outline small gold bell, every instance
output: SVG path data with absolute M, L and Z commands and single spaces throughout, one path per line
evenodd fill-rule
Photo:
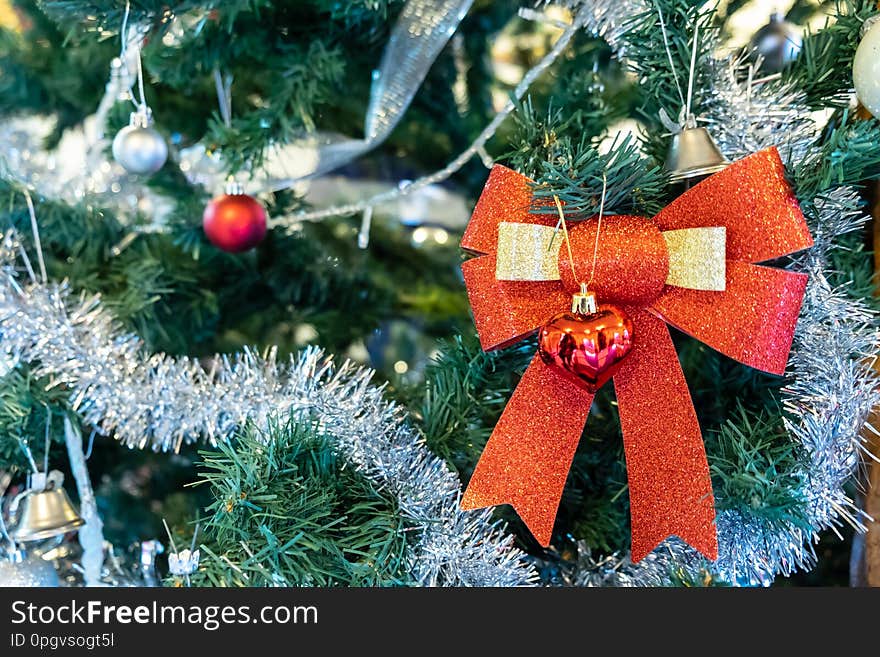
M 31 476 L 28 489 L 20 498 L 22 506 L 18 522 L 11 534 L 12 539 L 17 542 L 37 541 L 65 534 L 85 524 L 62 486 L 64 475 L 57 471 L 52 471 L 48 476 L 43 473 L 37 473 Z
M 697 126 L 693 117 L 689 117 L 687 123 L 681 131 L 674 136 L 665 167 L 671 172 L 671 180 L 676 181 L 687 180 L 715 173 L 725 168 L 729 163 L 717 146 L 706 128 Z

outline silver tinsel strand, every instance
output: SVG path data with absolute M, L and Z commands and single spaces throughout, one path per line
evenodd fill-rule
M 51 385 L 69 388 L 71 403 L 84 421 L 131 447 L 172 450 L 203 437 L 212 442 L 226 439 L 236 427 L 249 420 L 264 425 L 271 416 L 307 416 L 318 421 L 325 432 L 332 437 L 342 457 L 372 481 L 377 488 L 395 496 L 402 514 L 419 530 L 407 556 L 412 581 L 425 586 L 519 586 L 534 582 L 534 571 L 487 511 L 464 512 L 459 509 L 460 481 L 444 462 L 429 452 L 397 406 L 385 399 L 382 388 L 370 384 L 372 372 L 346 363 L 337 367 L 316 348 L 309 348 L 287 362 L 277 362 L 274 349 L 261 356 L 248 349 L 236 355 L 216 357 L 208 370 L 196 360 L 145 353 L 138 337 L 123 332 L 97 296 L 73 296 L 66 284 L 21 283 L 13 263 L 19 247 L 13 234 L 8 233 L 0 249 L 0 339 L 4 348 L 19 360 L 33 363 L 35 375 L 49 377 Z
M 566 7 L 573 13 L 580 13 L 584 18 L 584 29 L 592 34 L 602 37 L 615 51 L 619 57 L 625 56 L 625 44 L 622 38 L 627 30 L 627 24 L 634 17 L 644 13 L 648 10 L 649 5 L 643 0 L 537 0 L 536 7 L 543 7 L 553 5 Z
M 667 540 L 642 562 L 633 565 L 628 555 L 595 556 L 581 543 L 575 565 L 558 569 L 551 579 L 556 584 L 582 586 L 665 586 L 677 579 L 700 582 L 709 574 L 734 584 L 769 585 L 777 574 L 787 575 L 816 562 L 813 547 L 820 531 L 847 523 L 861 529 L 860 512 L 842 488 L 857 470 L 864 447 L 860 434 L 869 411 L 880 401 L 880 391 L 868 361 L 879 343 L 876 317 L 863 301 L 851 298 L 845 289 L 833 289 L 828 280 L 829 254 L 837 237 L 861 227 L 866 220 L 855 190 L 842 186 L 814 199 L 816 213 L 807 217 L 816 245 L 796 258 L 792 268 L 810 275 L 788 366 L 790 381 L 782 390 L 789 436 L 803 448 L 805 459 L 798 477 L 808 529 L 793 523 L 771 523 L 732 510 L 718 513 L 719 559 L 712 564 L 678 539 Z M 799 91 L 777 82 L 753 84 L 744 61 L 735 58 L 713 61 L 707 98 L 701 117 L 725 155 L 732 161 L 776 144 L 785 162 L 797 162 L 814 153 L 819 130 Z M 592 19 L 588 20 L 593 32 L 605 36 L 621 57 L 626 19 L 648 7 L 644 2 L 591 1 Z

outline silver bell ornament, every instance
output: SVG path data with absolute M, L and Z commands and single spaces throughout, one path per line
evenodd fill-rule
M 168 154 L 168 147 L 162 135 L 152 127 L 152 117 L 149 108 L 144 108 L 130 114 L 130 124 L 119 131 L 114 138 L 112 145 L 113 158 L 126 169 L 129 173 L 139 175 L 147 175 L 157 172 L 165 164 Z
M 802 47 L 803 38 L 801 29 L 796 25 L 784 19 L 783 15 L 777 12 L 772 15 L 768 24 L 759 29 L 753 37 L 750 43 L 750 49 L 753 58 L 761 57 L 762 61 L 760 68 L 764 73 L 776 73 L 781 71 L 790 63 L 796 59 Z
M 56 571 L 52 564 L 37 556 L 27 554 L 24 550 L 14 549 L 5 556 L 0 556 L 0 588 L 9 587 L 59 587 L 59 579 Z
M 880 15 L 875 15 L 864 22 L 861 32 L 861 40 L 855 54 L 853 62 L 853 82 L 857 97 L 863 106 L 876 118 L 880 118 Z
M 697 126 L 695 119 L 691 115 L 687 121 L 684 127 L 674 136 L 666 162 L 666 167 L 670 174 L 670 179 L 675 182 L 706 176 L 722 170 L 730 163 L 723 155 L 706 128 Z
M 58 471 L 52 471 L 47 475 L 43 473 L 35 473 L 31 475 L 28 489 L 13 501 L 10 511 L 14 512 L 20 504 L 22 508 L 18 516 L 18 521 L 11 533 L 12 539 L 17 542 L 37 541 L 62 535 L 77 529 L 86 523 L 75 508 L 63 487 L 63 474 Z

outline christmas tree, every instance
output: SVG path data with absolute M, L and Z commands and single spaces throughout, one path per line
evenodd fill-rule
M 281 586 L 759 585 L 847 582 L 851 550 L 878 531 L 863 507 L 861 474 L 870 458 L 868 413 L 879 400 L 871 367 L 877 335 L 868 209 L 880 171 L 880 24 L 875 0 L 795 1 L 782 16 L 765 2 L 696 3 L 689 0 L 569 0 L 561 3 L 465 0 L 13 1 L 0 3 L 0 346 L 0 488 L 3 524 L 0 584 Z M 586 347 L 601 311 L 623 327 L 595 357 Z M 697 539 L 678 527 L 692 511 L 704 520 Z M 568 308 L 573 293 L 577 305 L 559 331 L 551 316 Z M 565 332 L 585 335 L 572 357 Z M 642 546 L 646 521 L 657 535 Z M 866 569 L 855 552 L 853 573 Z

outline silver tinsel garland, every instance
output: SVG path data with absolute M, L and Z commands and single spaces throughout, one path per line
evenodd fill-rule
M 556 584 L 583 586 L 664 586 L 679 578 L 699 582 L 710 574 L 733 584 L 768 585 L 777 574 L 787 575 L 816 561 L 813 546 L 820 530 L 838 527 L 843 521 L 860 528 L 860 512 L 842 488 L 857 470 L 863 445 L 861 434 L 868 413 L 880 400 L 880 391 L 868 361 L 878 345 L 877 319 L 864 302 L 851 297 L 845 289 L 833 289 L 828 280 L 829 255 L 838 236 L 860 228 L 866 220 L 855 190 L 841 186 L 814 199 L 815 211 L 807 215 L 816 246 L 797 257 L 791 267 L 810 276 L 788 366 L 790 381 L 782 390 L 786 425 L 791 438 L 803 448 L 804 460 L 796 477 L 808 528 L 789 522 L 770 523 L 758 517 L 728 510 L 718 513 L 719 559 L 711 564 L 677 538 L 666 541 L 644 560 L 634 565 L 626 554 L 596 557 L 582 544 L 574 566 L 557 570 L 553 577 Z M 816 153 L 815 142 L 820 133 L 799 91 L 774 80 L 754 85 L 752 73 L 741 59 L 712 60 L 709 90 L 702 92 L 709 99 L 700 115 L 725 155 L 733 161 L 775 144 L 786 162 L 798 162 Z M 603 35 L 621 56 L 625 56 L 623 38 L 627 18 L 648 8 L 642 0 L 595 0 L 589 3 L 568 2 L 589 7 L 592 17 L 586 21 L 594 33 Z
M 430 454 L 399 408 L 385 399 L 382 388 L 370 384 L 372 372 L 346 363 L 337 367 L 316 348 L 308 348 L 288 362 L 278 362 L 272 349 L 263 357 L 247 349 L 233 356 L 218 357 L 206 368 L 197 360 L 145 353 L 140 339 L 123 331 L 97 297 L 73 296 L 66 285 L 20 281 L 14 260 L 20 248 L 13 233 L 7 233 L 0 250 L 0 342 L 15 358 L 32 363 L 36 374 L 70 390 L 71 404 L 87 423 L 111 434 L 130 447 L 170 450 L 203 437 L 212 442 L 225 439 L 246 420 L 264 423 L 272 416 L 301 415 L 315 419 L 335 443 L 341 455 L 379 489 L 394 495 L 402 513 L 419 530 L 407 556 L 411 580 L 425 586 L 520 586 L 534 581 L 534 571 L 492 518 L 491 510 L 464 512 L 459 509 L 460 481 L 440 459 Z

